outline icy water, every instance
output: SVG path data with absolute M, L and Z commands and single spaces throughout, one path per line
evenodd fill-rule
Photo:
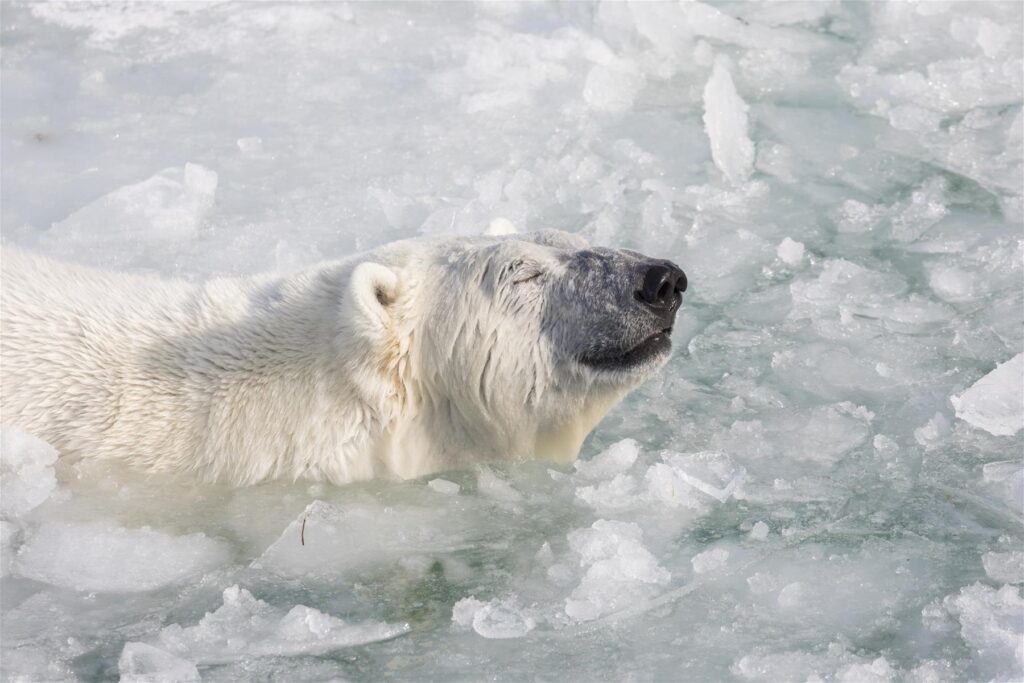
M 526 230 L 553 227 L 679 261 L 691 278 L 668 367 L 611 413 L 587 441 L 577 466 L 560 470 L 540 462 L 345 487 L 281 483 L 231 490 L 136 474 L 89 462 L 69 463 L 14 426 L 3 432 L 2 680 L 338 680 L 1007 681 L 1024 679 L 1022 396 L 1024 305 L 1022 226 L 1022 5 L 1018 2 L 820 3 L 443 4 L 3 3 L 2 8 L 2 229 L 4 242 L 97 266 L 186 277 L 286 270 L 417 234 L 479 232 L 498 215 Z

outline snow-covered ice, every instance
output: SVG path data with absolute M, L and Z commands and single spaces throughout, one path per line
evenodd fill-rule
M 59 461 L 56 449 L 12 424 L 0 428 L 0 680 L 483 680 L 1006 681 L 1023 679 L 1024 376 L 1024 8 L 1018 1 L 744 2 L 410 3 L 5 3 L 1 25 L 0 227 L 3 242 L 91 265 L 191 279 L 298 268 L 404 237 L 557 228 L 678 261 L 689 277 L 670 364 L 601 422 L 574 467 L 532 462 L 484 466 L 410 482 L 371 482 L 342 488 L 285 481 L 236 490 L 128 472 L 111 463 Z

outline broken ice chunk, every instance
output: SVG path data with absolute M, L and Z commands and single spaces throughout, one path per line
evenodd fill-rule
M 698 554 L 691 558 L 691 563 L 695 573 L 700 574 L 715 570 L 725 566 L 730 554 L 727 550 L 720 548 L 714 548 Z
M 1024 551 L 1012 551 L 1010 552 L 987 552 L 982 557 L 982 562 L 987 575 L 993 580 L 998 582 L 1015 584 L 1024 583 Z
M 119 188 L 103 196 L 53 225 L 47 237 L 60 252 L 70 254 L 83 243 L 93 248 L 99 246 L 122 246 L 126 239 L 166 245 L 196 238 L 203 220 L 213 205 L 218 181 L 217 173 L 198 164 L 189 163 L 181 167 L 168 168 L 141 182 Z
M 728 58 L 719 55 L 715 60 L 712 72 L 703 92 L 704 114 L 703 120 L 710 143 L 712 156 L 715 164 L 729 182 L 735 185 L 745 182 L 752 173 L 754 161 L 754 146 L 748 135 L 747 103 L 738 95 L 732 78 Z
M 795 241 L 788 237 L 785 237 L 776 249 L 776 253 L 779 259 L 788 265 L 795 266 L 801 263 L 804 257 L 805 247 L 803 243 Z
M 127 642 L 124 647 L 118 661 L 118 668 L 120 676 L 119 683 L 199 683 L 201 679 L 196 666 L 191 662 L 184 660 L 156 647 L 140 642 Z
M 77 590 L 131 592 L 152 590 L 197 575 L 228 562 L 232 553 L 226 544 L 200 533 L 175 536 L 146 527 L 129 529 L 102 522 L 78 523 L 54 522 L 44 524 L 26 541 L 17 558 L 15 570 L 20 575 L 40 581 Z
M 945 609 L 959 620 L 961 636 L 970 647 L 976 665 L 984 680 L 1019 680 L 1021 672 L 1024 668 L 1024 649 L 1021 645 L 1024 640 L 1024 603 L 1019 590 L 1011 586 L 1004 586 L 998 590 L 978 583 L 960 589 L 959 593 L 947 597 L 943 602 Z
M 694 489 L 720 502 L 724 502 L 729 499 L 745 477 L 746 473 L 745 469 L 734 464 L 728 456 L 722 453 L 708 451 L 686 454 L 663 454 L 665 465 L 661 467 L 654 466 L 648 471 L 647 480 L 649 493 L 660 500 L 674 506 L 686 501 L 692 494 L 684 489 Z
M 609 479 L 630 469 L 635 462 L 639 454 L 639 447 L 636 441 L 632 439 L 624 439 L 609 447 L 601 453 L 589 460 L 577 460 L 574 465 L 577 474 L 588 479 L 597 480 Z
M 461 487 L 455 483 L 441 478 L 437 478 L 428 482 L 428 486 L 435 491 L 447 495 L 454 495 L 458 493 Z
M 589 528 L 579 529 L 568 534 L 569 547 L 579 556 L 580 566 L 587 571 L 580 583 L 565 602 L 565 613 L 576 621 L 588 621 L 624 608 L 639 599 L 650 597 L 652 586 L 667 584 L 672 575 L 659 565 L 655 557 L 643 546 L 643 532 L 637 524 L 599 519 Z
M 462 599 L 453 605 L 452 621 L 464 627 L 472 627 L 475 632 L 483 637 L 491 639 L 504 639 L 521 637 L 536 627 L 536 621 L 521 605 L 518 597 L 514 595 L 503 599 L 495 599 L 485 603 L 472 597 Z
M 753 540 L 761 541 L 766 539 L 770 531 L 770 529 L 768 525 L 762 521 L 759 521 L 754 524 L 749 533 L 749 537 Z
M 999 365 L 961 394 L 950 398 L 956 412 L 957 417 L 976 427 L 998 436 L 1013 436 L 1024 427 L 1024 363 L 1024 352 Z
M 0 516 L 4 519 L 14 519 L 35 508 L 47 499 L 57 485 L 52 465 L 57 461 L 58 453 L 52 446 L 14 425 L 4 425 L 0 431 L 0 509 Z
M 339 649 L 390 639 L 409 631 L 409 624 L 389 624 L 377 622 L 351 624 L 307 606 L 297 605 L 286 613 L 254 597 L 250 592 L 235 585 L 224 590 L 222 607 L 205 615 L 195 626 L 183 627 L 175 623 L 160 631 L 158 645 L 172 654 L 200 664 L 226 663 L 245 657 L 268 656 L 317 655 Z

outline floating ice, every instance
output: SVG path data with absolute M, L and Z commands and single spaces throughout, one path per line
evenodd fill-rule
M 991 491 L 1010 509 L 1019 514 L 1024 508 L 1024 463 L 1019 459 L 1007 461 L 999 461 L 985 464 L 982 469 L 982 480 L 985 487 Z
M 157 642 L 161 648 L 178 657 L 200 664 L 226 663 L 245 657 L 310 655 L 323 654 L 335 650 L 390 639 L 407 632 L 409 625 L 377 623 L 351 624 L 307 606 L 297 605 L 286 613 L 254 597 L 250 592 L 235 585 L 224 590 L 222 606 L 204 616 L 196 625 L 185 627 L 174 623 L 160 631 Z
M 218 183 L 217 173 L 199 164 L 189 163 L 182 167 L 168 168 L 146 180 L 120 188 L 100 198 L 53 225 L 46 238 L 54 249 L 71 256 L 83 244 L 117 249 L 127 241 L 154 247 L 171 247 L 177 241 L 198 239 L 203 219 L 212 206 Z
M 701 574 L 716 570 L 725 566 L 729 558 L 729 552 L 722 548 L 715 548 L 703 552 L 694 556 L 691 560 L 693 571 L 697 574 Z
M 988 552 L 981 557 L 986 573 L 992 580 L 1004 583 L 1017 584 L 1024 583 L 1024 551 L 1012 551 L 1008 552 Z
M 760 541 L 766 539 L 770 532 L 770 527 L 762 521 L 757 521 L 752 527 L 749 533 L 751 539 Z
M 961 636 L 971 649 L 975 665 L 985 679 L 1018 680 L 1024 675 L 1024 601 L 1018 588 L 1004 586 L 998 590 L 979 583 L 975 583 L 946 598 L 942 605 L 959 620 Z
M 175 536 L 147 527 L 128 529 L 104 522 L 73 523 L 69 522 L 46 522 L 27 538 L 17 556 L 15 572 L 23 576 L 55 585 L 85 591 L 139 592 L 146 591 L 194 577 L 227 562 L 232 553 L 227 545 L 202 533 Z
M 596 480 L 608 479 L 628 471 L 636 461 L 639 455 L 639 447 L 635 439 L 623 439 L 589 460 L 577 460 L 574 464 L 575 471 L 581 476 L 587 479 Z
M 1024 352 L 999 365 L 961 394 L 950 398 L 956 412 L 956 416 L 976 427 L 998 436 L 1012 436 L 1024 428 Z
M 599 519 L 589 528 L 573 531 L 568 536 L 569 547 L 579 556 L 580 566 L 586 570 L 582 580 L 565 602 L 565 614 L 577 621 L 588 621 L 624 608 L 638 599 L 650 596 L 652 587 L 667 584 L 672 575 L 659 565 L 656 559 L 643 545 L 643 532 L 637 524 Z
M 536 620 L 527 614 L 516 595 L 502 599 L 497 599 L 484 603 L 472 597 L 461 599 L 453 607 L 451 620 L 463 627 L 472 627 L 474 631 L 485 638 L 494 639 L 518 638 L 536 628 Z
M 125 644 L 118 661 L 118 668 L 120 676 L 119 683 L 199 683 L 201 679 L 195 664 L 175 656 L 163 650 L 141 642 L 130 642 Z
M 279 538 L 263 552 L 253 565 L 280 575 L 334 578 L 347 572 L 377 564 L 393 562 L 405 556 L 428 552 L 444 552 L 466 546 L 466 538 L 460 530 L 466 522 L 453 515 L 451 511 L 440 505 L 425 507 L 403 506 L 385 506 L 368 500 L 342 507 L 321 501 L 314 501 L 284 529 Z
M 709 451 L 685 454 L 663 453 L 664 463 L 655 464 L 648 471 L 645 478 L 648 492 L 654 499 L 672 506 L 702 507 L 701 498 L 693 492 L 705 495 L 718 502 L 724 502 L 731 497 L 744 480 L 746 470 L 736 465 L 726 454 Z
M 193 278 L 305 266 L 415 235 L 502 233 L 551 227 L 578 232 L 598 246 L 625 247 L 678 261 L 692 280 L 675 328 L 676 349 L 669 363 L 602 421 L 583 453 L 577 469 L 515 462 L 460 475 L 458 495 L 441 495 L 423 481 L 371 482 L 340 488 L 283 482 L 236 490 L 180 486 L 107 467 L 31 460 L 31 476 L 1 452 L 0 559 L 4 565 L 0 679 L 39 680 L 116 677 L 125 642 L 158 647 L 164 625 L 193 628 L 210 603 L 208 584 L 246 582 L 281 620 L 295 603 L 342 616 L 350 608 L 418 624 L 403 640 L 330 656 L 248 654 L 277 637 L 252 633 L 248 610 L 210 641 L 211 650 L 239 633 L 238 660 L 198 667 L 211 680 L 456 679 L 467 675 L 593 680 L 934 681 L 1024 679 L 1011 643 L 1019 634 L 1020 599 L 1002 601 L 999 586 L 1019 589 L 1019 523 L 1024 503 L 1023 429 L 996 437 L 962 419 L 1000 389 L 975 396 L 969 384 L 1022 350 L 1024 75 L 1021 2 L 811 2 L 445 3 L 425 9 L 371 3 L 227 4 L 5 3 L 3 10 L 3 242 L 86 263 Z M 90 547 L 45 559 L 63 523 L 96 520 L 104 530 L 73 528 L 102 549 L 126 527 L 126 558 L 102 568 Z M 204 558 L 211 543 L 223 549 L 215 564 L 176 580 L 190 548 Z M 722 568 L 695 575 L 691 560 L 711 548 L 730 552 Z M 93 564 L 113 592 L 68 589 Z M 18 576 L 22 559 L 49 571 L 59 587 Z M 157 655 L 131 645 L 132 661 L 161 670 Z M 479 612 L 480 631 L 524 637 L 483 642 L 471 628 Z M 604 550 L 581 555 L 583 539 L 599 539 Z M 640 611 L 609 630 L 602 618 Z M 987 584 L 959 593 L 963 575 Z M 145 574 L 159 583 L 151 592 L 137 591 Z M 949 395 L 964 401 L 955 420 Z
M 56 481 L 53 466 L 59 455 L 52 446 L 14 425 L 4 425 L 0 430 L 0 493 L 0 518 L 8 520 L 20 517 L 45 501 L 56 487 Z
M 793 266 L 800 264 L 804 257 L 805 247 L 803 243 L 795 241 L 786 236 L 776 249 L 776 253 L 779 259 L 788 265 Z
M 432 490 L 445 495 L 455 495 L 460 491 L 461 487 L 456 483 L 440 478 L 429 480 L 428 485 Z
M 752 172 L 754 160 L 754 146 L 748 136 L 747 105 L 737 93 L 730 72 L 728 59 L 720 55 L 715 61 L 712 73 L 704 89 L 704 123 L 711 146 L 712 157 L 717 167 L 731 184 L 739 184 L 748 179 Z

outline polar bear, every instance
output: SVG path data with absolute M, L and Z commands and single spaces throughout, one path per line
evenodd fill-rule
M 339 484 L 379 477 L 413 478 L 478 462 L 537 456 L 565 462 L 576 458 L 583 439 L 613 405 L 667 362 L 673 323 L 687 282 L 676 264 L 630 251 L 589 247 L 581 237 L 555 230 L 529 234 L 410 239 L 294 274 L 213 280 L 198 284 L 101 271 L 60 263 L 8 247 L 3 251 L 0 332 L 0 408 L 4 422 L 18 424 L 50 442 L 65 456 L 119 459 L 149 471 L 184 471 L 210 482 L 245 485 L 276 478 L 321 480 Z

